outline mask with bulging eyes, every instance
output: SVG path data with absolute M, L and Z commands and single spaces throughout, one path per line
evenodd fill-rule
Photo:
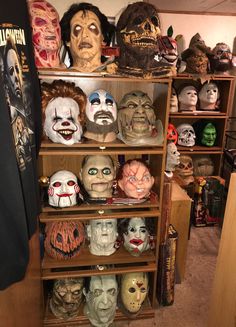
M 77 179 L 76 175 L 69 171 L 63 170 L 57 172 L 50 177 L 49 184 L 48 192 L 49 204 L 50 205 L 54 207 L 68 207 L 73 206 L 77 204 L 77 194 L 78 194 L 80 190 Z

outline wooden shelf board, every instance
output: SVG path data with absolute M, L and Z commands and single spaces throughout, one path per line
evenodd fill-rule
M 195 80 L 199 79 L 210 80 L 222 80 L 227 81 L 227 80 L 231 81 L 234 80 L 235 76 L 231 75 L 220 75 L 210 74 L 204 75 L 194 74 L 186 73 L 182 73 L 172 77 L 173 81 L 175 79 L 188 79 Z
M 218 112 L 204 111 L 206 112 L 200 111 L 196 111 L 192 112 L 188 112 L 190 113 L 185 112 L 181 112 L 171 113 L 169 117 L 171 119 L 186 118 L 190 118 L 205 119 L 203 118 L 212 119 L 223 119 L 221 118 L 227 119 L 228 117 L 225 112 Z
M 217 146 L 209 147 L 200 146 L 188 147 L 181 146 L 177 145 L 178 151 L 180 151 L 182 153 L 202 154 L 207 154 L 211 153 L 213 154 L 217 153 L 219 154 L 223 153 L 223 151 L 222 147 Z

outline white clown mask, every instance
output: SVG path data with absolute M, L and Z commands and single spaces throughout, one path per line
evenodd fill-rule
M 78 183 L 76 175 L 69 171 L 64 170 L 60 170 L 52 175 L 50 178 L 48 191 L 49 205 L 56 207 L 62 207 L 60 208 L 73 206 L 77 204 L 77 193 L 79 193 L 80 189 Z
M 81 125 L 79 121 L 79 116 L 80 110 L 78 105 L 76 101 L 71 98 L 56 97 L 56 98 L 50 101 L 47 106 L 45 111 L 45 115 L 44 130 L 47 136 L 55 143 L 61 143 L 67 145 L 71 145 L 75 143 L 79 143 L 81 139 L 82 133 L 82 129 Z

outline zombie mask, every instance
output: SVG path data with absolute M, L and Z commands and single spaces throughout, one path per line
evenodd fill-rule
M 86 126 L 87 130 L 84 135 L 88 138 L 103 142 L 110 142 L 116 139 L 117 123 L 117 108 L 116 103 L 112 95 L 104 90 L 100 89 L 91 93 L 88 98 L 86 109 Z
M 209 156 L 205 155 L 194 159 L 193 163 L 194 167 L 194 175 L 197 176 L 212 176 L 214 172 L 214 164 L 212 160 Z
M 120 290 L 121 298 L 121 302 L 123 306 L 127 311 L 128 313 L 135 314 L 139 313 L 146 298 L 148 293 L 148 277 L 147 273 L 137 272 L 133 272 L 131 273 L 127 273 L 122 275 L 121 280 L 121 286 Z
M 125 194 L 128 198 L 142 199 L 147 198 L 150 194 L 151 189 L 154 183 L 154 178 L 151 174 L 149 169 L 145 163 L 140 160 L 129 160 L 122 166 L 118 175 L 118 184 L 121 189 Z
M 232 53 L 229 46 L 226 44 L 222 42 L 223 43 L 217 43 L 215 47 L 214 47 L 212 51 L 212 55 L 210 59 L 211 70 L 215 73 L 227 73 L 227 71 L 231 68 L 232 62 Z
M 85 157 L 83 162 L 80 176 L 83 183 L 85 189 L 91 198 L 107 198 L 112 196 L 113 188 L 113 182 L 115 178 L 115 167 L 113 161 L 111 157 L 107 155 L 89 155 Z
M 196 134 L 193 128 L 190 124 L 188 124 L 182 123 L 184 124 L 180 124 L 177 128 L 178 138 L 177 144 L 183 146 L 191 147 L 195 145 Z
M 168 143 L 167 148 L 166 169 L 165 167 L 165 171 L 167 172 L 171 172 L 174 171 L 176 167 L 179 163 L 180 161 L 179 156 L 180 158 L 180 153 L 179 153 L 175 144 L 176 143 L 170 142 L 172 143 Z
M 177 93 L 175 89 L 175 88 L 172 87 L 171 91 L 170 104 L 170 113 L 173 113 L 178 112 L 178 98 Z
M 95 255 L 106 255 L 106 256 L 110 255 L 116 251 L 116 247 L 115 247 L 118 234 L 117 231 L 117 220 L 115 219 L 93 219 L 95 220 L 90 220 L 89 224 L 87 226 L 87 235 L 90 242 L 89 247 L 91 253 Z
M 61 31 L 59 23 L 59 16 L 57 12 L 53 6 L 48 2 L 44 0 L 39 1 L 29 1 L 29 9 L 31 18 L 32 32 L 33 43 L 34 47 L 35 59 L 36 66 L 39 68 L 46 67 L 56 67 L 60 65 L 59 55 L 61 44 Z
M 179 164 L 176 168 L 175 171 L 175 175 L 178 175 L 183 180 L 185 185 L 187 185 L 193 182 L 194 182 L 193 173 L 193 162 L 191 157 L 187 155 L 181 155 Z
M 47 254 L 51 257 L 55 259 L 62 260 L 67 260 L 75 257 L 80 254 L 80 250 L 84 240 L 84 228 L 82 223 L 77 221 L 70 221 L 65 220 L 57 222 L 49 222 L 46 224 L 45 233 L 46 234 L 44 244 L 45 250 Z
M 84 313 L 88 318 L 93 326 L 100 327 L 107 327 L 111 325 L 114 319 L 116 310 L 117 301 L 118 287 L 115 275 L 107 275 L 103 276 L 92 276 L 89 283 L 88 287 L 84 289 L 84 294 L 86 299 L 86 303 L 84 307 Z
M 79 310 L 83 297 L 83 290 L 84 278 L 66 278 L 64 279 L 55 280 L 53 286 L 52 296 L 50 299 L 50 308 L 52 312 L 57 318 L 61 318 L 66 320 L 75 317 L 79 314 Z
M 151 144 L 160 145 L 163 141 L 163 129 L 162 124 L 160 120 L 156 120 L 156 116 L 154 111 L 153 104 L 151 100 L 147 94 L 141 91 L 133 91 L 126 94 L 122 99 L 119 105 L 118 120 L 119 136 L 126 144 L 133 145 Z
M 202 50 L 196 47 L 192 47 L 194 48 L 189 48 L 187 49 L 181 54 L 182 60 L 186 62 L 186 67 L 185 71 L 192 74 L 207 74 L 208 70 L 209 61 L 205 51 Z
M 198 95 L 200 103 L 200 108 L 198 109 L 205 110 L 213 110 L 217 109 L 218 106 L 219 92 L 218 86 L 213 82 L 208 83 L 207 81 L 202 87 Z
M 167 134 L 167 138 L 168 142 L 173 142 L 175 144 L 177 143 L 178 135 L 177 131 L 174 125 L 170 123 L 168 125 Z
M 179 107 L 179 111 L 195 111 L 196 109 L 196 105 L 198 100 L 198 96 L 196 87 L 192 85 L 183 85 L 179 91 L 178 97 Z
M 212 123 L 208 123 L 204 128 L 202 132 L 201 143 L 206 146 L 210 146 L 208 147 L 214 146 L 216 140 L 217 134 L 216 128 Z
M 77 204 L 77 194 L 78 194 L 80 190 L 77 179 L 76 175 L 69 171 L 66 170 L 62 170 L 55 173 L 50 177 L 48 191 L 49 205 L 53 206 L 54 207 L 69 207 L 73 206 Z

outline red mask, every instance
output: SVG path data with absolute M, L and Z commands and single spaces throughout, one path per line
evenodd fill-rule
M 174 144 L 176 144 L 178 139 L 178 134 L 176 129 L 174 125 L 170 123 L 168 124 L 167 135 L 167 140 L 170 142 L 174 142 Z

